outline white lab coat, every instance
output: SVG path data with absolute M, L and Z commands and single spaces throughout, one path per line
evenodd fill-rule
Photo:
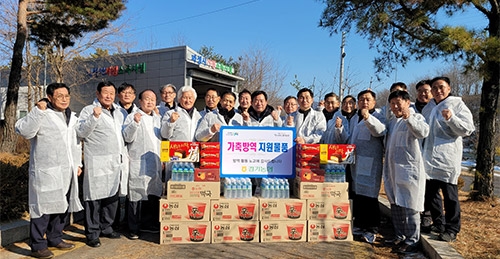
M 264 111 L 262 112 L 264 113 L 268 113 L 266 116 L 259 121 L 252 116 L 249 117 L 251 118 L 247 121 L 243 120 L 243 125 L 246 126 L 258 126 L 262 127 L 266 126 L 273 127 L 280 127 L 283 125 L 283 121 L 279 117 L 278 120 L 274 120 L 271 113 L 274 109 L 274 108 L 268 105 Z M 249 113 L 252 112 L 252 115 L 255 112 L 251 106 L 249 109 Z
M 411 110 L 411 115 L 406 119 L 393 117 L 388 123 L 387 136 L 383 179 L 386 194 L 390 203 L 417 211 L 424 211 L 425 182 L 426 178 L 423 159 L 421 149 L 420 139 L 427 137 L 429 130 L 429 126 L 422 115 Z
M 224 116 L 217 112 L 218 113 L 209 113 L 204 116 L 201 120 L 197 128 L 195 136 L 196 140 L 202 142 L 208 142 L 206 141 L 215 142 L 219 142 L 219 132 L 211 132 L 211 128 L 213 124 L 217 123 L 223 126 L 243 126 L 243 119 L 241 114 L 235 113 L 233 117 L 226 123 L 224 119 Z
M 170 108 L 166 106 L 165 102 L 161 101 L 159 105 L 157 106 L 160 116 L 160 117 L 164 117 L 163 116 L 166 112 L 170 110 Z M 174 107 L 176 107 L 175 103 L 174 102 Z
M 127 148 L 123 148 L 122 162 L 121 169 L 122 171 L 120 181 L 120 186 L 127 186 L 128 189 L 129 182 L 128 184 L 129 179 L 128 178 L 130 161 Z M 123 114 L 123 118 L 127 118 L 128 114 L 129 115 L 126 109 L 117 104 L 117 107 L 119 107 L 119 111 Z M 127 194 L 126 188 L 124 191 L 120 190 L 120 196 L 125 197 Z M 134 104 L 132 104 L 132 113 L 138 110 L 138 107 Z
M 349 121 L 347 119 L 342 113 L 339 109 L 327 123 L 327 128 L 321 138 L 320 143 L 323 144 L 346 144 L 349 138 L 351 130 Z M 335 127 L 337 117 L 342 119 L 342 125 L 339 129 Z M 354 129 L 354 122 L 352 125 Z
M 461 163 L 463 148 L 462 137 L 469 136 L 475 129 L 471 112 L 460 97 L 449 96 L 438 104 L 432 98 L 422 111 L 430 127 L 429 136 L 425 139 L 423 152 L 426 170 L 428 179 L 433 179 L 457 185 L 458 179 L 461 172 Z M 447 121 L 442 117 L 442 109 L 448 109 L 452 111 L 452 117 Z
M 129 197 L 130 201 L 135 202 L 141 200 L 148 200 L 147 195 L 154 195 L 160 197 L 163 192 L 163 187 L 161 179 L 161 172 L 162 168 L 160 160 L 161 139 L 160 132 L 160 126 L 161 120 L 159 115 L 154 112 L 152 115 L 145 114 L 142 110 L 138 109 L 127 116 L 124 124 L 123 135 L 125 141 L 127 145 L 130 162 L 129 179 Z M 137 112 L 142 115 L 139 123 L 134 121 L 134 117 Z
M 356 155 L 355 164 L 351 166 L 351 171 L 353 179 L 353 189 L 356 194 L 373 198 L 377 198 L 380 190 L 383 167 L 384 146 L 383 144 L 386 131 L 385 121 L 384 119 L 385 115 L 380 112 L 380 109 L 377 108 L 369 117 L 366 121 L 362 119 L 359 123 L 358 121 L 359 115 L 357 114 L 351 118 L 351 122 L 354 126 L 349 142 L 356 145 L 355 153 Z
M 327 129 L 327 125 L 325 117 L 322 112 L 314 110 L 315 109 L 310 109 L 309 113 L 304 120 L 304 115 L 297 110 L 290 115 L 294 117 L 294 126 L 296 129 L 296 137 L 302 137 L 307 144 L 315 144 L 319 143 L 322 136 Z
M 192 119 L 187 111 L 179 106 L 178 105 L 175 109 L 167 111 L 162 118 L 161 123 L 161 136 L 165 139 L 172 141 L 195 141 L 195 132 L 197 128 L 198 124 L 201 119 L 201 117 L 199 113 L 194 106 L 193 109 L 194 109 Z M 177 112 L 180 116 L 174 123 L 170 122 L 170 118 L 173 112 Z
M 206 117 L 204 116 L 211 113 L 217 114 L 218 112 L 218 108 L 214 108 L 216 109 L 209 111 L 211 110 L 209 110 L 205 107 L 203 110 L 199 111 L 201 118 L 202 118 Z
M 125 154 L 125 144 L 122 135 L 122 129 L 124 118 L 119 106 L 113 104 L 114 109 L 113 114 L 108 110 L 103 108 L 99 118 L 95 118 L 93 114 L 94 106 L 102 107 L 96 98 L 93 103 L 83 108 L 80 114 L 80 118 L 77 129 L 78 136 L 83 139 L 84 147 L 84 161 L 85 167 L 83 187 L 84 200 L 98 200 L 110 197 L 114 195 L 119 191 L 121 196 L 126 195 L 127 191 L 126 179 L 128 179 L 128 170 L 123 170 L 122 165 Z
M 75 128 L 78 119 L 72 111 L 70 115 L 69 124 L 66 123 L 66 114 L 49 108 L 45 110 L 41 110 L 36 106 L 27 116 L 17 121 L 15 125 L 16 133 L 30 140 L 31 146 L 30 152 L 29 173 L 29 212 L 31 218 L 38 218 L 45 214 L 59 214 L 67 212 L 76 212 L 83 209 L 82 205 L 78 197 L 78 181 L 77 177 L 78 167 L 82 167 L 81 160 L 81 146 L 76 134 Z M 66 195 L 70 190 L 69 197 L 69 204 Z

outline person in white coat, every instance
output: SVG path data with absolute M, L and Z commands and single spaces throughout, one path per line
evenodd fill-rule
M 176 100 L 176 87 L 172 84 L 168 84 L 161 86 L 159 90 L 161 97 L 161 101 L 157 107 L 159 112 L 160 116 L 163 116 L 167 111 L 175 109 L 176 107 L 175 98 Z
M 279 116 L 279 111 L 275 110 L 272 106 L 268 105 L 267 101 L 268 97 L 266 91 L 256 90 L 251 95 L 251 107 L 246 111 L 241 113 L 243 118 L 243 122 L 244 126 L 262 126 L 277 127 L 281 127 L 283 123 Z
M 82 210 L 83 208 L 78 197 L 78 184 L 77 179 L 81 172 L 81 146 L 75 130 L 77 119 L 74 112 L 69 109 L 70 99 L 70 89 L 63 83 L 53 83 L 48 85 L 46 91 L 48 99 L 41 99 L 27 116 L 17 121 L 15 125 L 16 133 L 29 140 L 31 145 L 29 167 L 29 200 L 30 226 L 30 244 L 33 256 L 39 258 L 50 258 L 54 255 L 48 248 L 48 246 L 69 250 L 76 246 L 62 240 L 62 231 L 65 226 L 68 213 Z
M 236 95 L 232 92 L 228 91 L 228 92 L 223 93 L 219 108 L 216 113 L 210 113 L 206 114 L 200 122 L 197 128 L 195 136 L 197 141 L 204 142 L 219 142 L 219 132 L 221 126 L 243 126 L 243 120 L 241 115 L 235 112 L 234 106 L 236 99 Z
M 77 133 L 79 137 L 83 139 L 84 149 L 84 174 L 83 189 L 85 213 L 85 233 L 88 246 L 97 247 L 101 246 L 99 236 L 110 238 L 120 238 L 120 234 L 114 231 L 112 227 L 118 206 L 119 192 L 127 194 L 127 187 L 121 179 L 128 179 L 127 171 L 122 171 L 122 164 L 125 146 L 122 134 L 122 129 L 124 118 L 118 106 L 114 102 L 116 94 L 116 88 L 112 82 L 107 81 L 98 83 L 96 94 L 97 97 L 92 104 L 85 107 L 81 110 Z
M 391 110 L 394 117 L 387 122 L 387 134 L 385 158 L 383 178 L 384 182 L 385 192 L 391 205 L 391 209 L 392 221 L 394 226 L 395 238 L 392 242 L 393 247 L 396 252 L 405 254 L 417 252 L 420 238 L 420 212 L 424 210 L 425 175 L 424 162 L 422 156 L 420 140 L 428 136 L 429 130 L 429 126 L 425 121 L 424 117 L 410 108 L 410 94 L 406 91 L 400 91 L 398 90 L 391 93 L 388 98 Z
M 425 140 L 423 153 L 425 161 L 425 167 L 427 175 L 425 199 L 431 213 L 433 224 L 432 229 L 439 234 L 439 238 L 444 241 L 450 242 L 455 240 L 457 235 L 460 231 L 461 224 L 460 219 L 460 204 L 458 198 L 458 189 L 457 185 L 461 170 L 461 161 L 463 149 L 463 143 L 462 138 L 471 135 L 475 129 L 471 112 L 460 97 L 450 96 L 451 91 L 450 80 L 446 77 L 437 77 L 431 80 L 431 91 L 434 98 L 423 108 L 422 113 L 426 119 L 431 129 L 429 135 Z M 440 194 L 440 189 L 444 198 L 445 215 L 443 212 L 443 200 Z
M 215 88 L 209 87 L 211 88 L 208 88 L 205 94 L 204 101 L 205 99 L 205 105 L 206 105 L 204 109 L 200 111 L 200 114 L 202 118 L 207 114 L 212 113 L 217 113 L 218 108 L 221 97 L 220 98 L 219 93 Z
M 375 108 L 376 102 L 376 94 L 370 90 L 363 90 L 358 95 L 358 113 L 350 120 L 353 125 L 353 130 L 350 137 L 350 144 L 356 145 L 356 151 L 355 164 L 351 166 L 351 171 L 353 180 L 352 185 L 354 194 L 353 203 L 353 207 L 354 227 L 361 230 L 361 233 L 367 242 L 371 243 L 375 242 L 380 222 L 380 214 L 378 198 L 380 189 L 383 165 L 384 145 L 384 137 L 386 132 L 385 121 L 385 114 L 381 113 L 380 109 Z
M 140 108 L 126 117 L 123 130 L 123 136 L 127 146 L 130 160 L 128 204 L 128 217 L 129 239 L 136 239 L 140 237 L 138 235 L 140 224 L 142 229 L 147 229 L 159 231 L 160 225 L 155 223 L 159 222 L 159 200 L 163 192 L 163 187 L 161 179 L 160 144 L 161 146 L 160 124 L 161 120 L 159 114 L 155 113 L 156 96 L 153 90 L 148 89 L 139 94 L 139 100 Z M 141 220 L 141 213 L 143 216 Z
M 326 121 L 325 117 L 322 112 L 312 109 L 312 105 L 314 101 L 314 95 L 312 91 L 307 88 L 303 88 L 298 91 L 297 96 L 299 106 L 298 110 L 290 115 L 294 118 L 293 121 L 293 125 L 296 130 L 296 137 L 295 142 L 298 144 L 315 144 L 319 143 L 322 136 L 326 129 Z

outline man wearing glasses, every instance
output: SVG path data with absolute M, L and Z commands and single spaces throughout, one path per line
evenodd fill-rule
M 167 84 L 160 87 L 161 102 L 160 103 L 157 107 L 161 117 L 162 116 L 168 111 L 176 108 L 175 98 L 176 100 L 176 87 L 172 84 Z

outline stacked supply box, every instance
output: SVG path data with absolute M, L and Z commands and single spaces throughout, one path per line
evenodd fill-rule
M 200 143 L 200 168 L 203 169 L 219 169 L 220 167 L 220 143 L 218 142 L 203 142 L 205 143 Z
M 227 243 L 250 242 L 259 242 L 259 200 L 254 197 L 246 199 L 231 199 L 223 198 L 211 200 L 211 211 L 212 229 L 211 234 L 213 243 Z
M 305 242 L 307 239 L 307 225 L 306 200 L 294 199 L 273 199 L 259 198 L 260 208 L 260 232 L 261 242 Z

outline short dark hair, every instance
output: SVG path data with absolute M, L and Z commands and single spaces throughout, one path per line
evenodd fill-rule
M 407 85 L 403 82 L 396 82 L 392 84 L 390 88 L 391 93 L 392 91 L 392 90 L 399 86 L 400 87 L 401 87 L 406 90 L 407 90 Z
M 222 93 L 221 97 L 224 97 L 225 95 L 229 95 L 233 96 L 236 101 L 236 94 L 234 92 L 230 91 L 226 91 Z
M 427 85 L 431 86 L 432 85 L 432 81 L 428 79 L 424 79 L 426 80 L 422 80 L 417 83 L 415 87 L 416 87 L 417 91 L 419 87 L 427 84 Z
M 288 96 L 285 98 L 283 103 L 286 104 L 287 101 L 291 99 L 297 100 L 298 99 L 294 96 L 290 96 L 292 95 Z
M 240 99 L 242 95 L 246 93 L 250 95 L 252 95 L 252 94 L 249 90 L 245 89 L 243 89 L 243 90 L 239 92 L 238 97 L 238 99 Z
M 103 87 L 112 86 L 115 90 L 116 93 L 117 89 L 115 85 L 110 81 L 101 81 L 103 82 L 99 82 L 99 84 L 97 86 L 97 90 L 100 94 L 101 92 L 101 91 Z
M 136 90 L 134 86 L 131 84 L 125 82 L 121 84 L 117 89 L 117 93 L 120 93 L 128 88 L 131 88 L 133 90 L 134 94 L 136 94 Z
M 314 95 L 312 91 L 313 90 L 311 90 L 307 88 L 303 88 L 299 90 L 297 94 L 297 99 L 301 93 L 305 92 L 309 92 L 312 98 L 313 96 L 314 98 Z
M 431 80 L 431 85 L 435 82 L 439 80 L 442 80 L 446 82 L 451 88 L 450 79 L 448 77 L 442 76 L 438 76 L 440 77 L 435 77 L 432 79 Z
M 360 97 L 361 96 L 367 93 L 370 93 L 374 99 L 376 99 L 376 95 L 375 92 L 371 91 L 373 90 L 367 89 L 365 90 L 364 90 L 359 93 L 358 94 L 358 100 Z
M 53 96 L 54 93 L 56 89 L 62 88 L 66 88 L 68 92 L 68 94 L 70 94 L 70 90 L 68 86 L 66 84 L 62 83 L 52 83 L 48 85 L 46 89 L 46 94 L 49 96 Z
M 398 90 L 393 92 L 389 95 L 388 99 L 389 103 L 392 99 L 396 98 L 400 98 L 404 100 L 410 100 L 410 96 L 408 92 L 404 90 Z
M 331 97 L 333 97 L 338 100 L 339 100 L 338 94 L 337 96 L 335 93 L 331 92 L 329 93 L 327 93 L 324 97 L 325 102 L 326 100 L 327 99 Z
M 154 93 L 155 95 L 155 97 L 157 97 L 155 92 L 153 91 L 155 90 L 150 89 L 146 89 L 142 91 L 141 91 L 138 96 L 139 100 L 143 100 L 142 99 L 143 92 L 144 93 L 148 91 L 150 91 Z
M 254 91 L 251 95 L 251 100 L 253 101 L 255 97 L 262 94 L 262 96 L 263 94 L 265 99 L 267 102 L 268 97 L 266 92 L 261 90 L 256 90 L 258 91 Z
M 344 97 L 342 101 L 343 104 L 348 98 L 354 99 L 352 100 L 355 102 L 356 102 L 356 98 L 355 97 L 351 95 L 348 95 Z
M 212 87 L 211 87 L 207 89 L 205 93 L 205 96 L 207 92 L 210 91 L 215 91 L 218 97 L 219 95 L 220 97 L 219 92 L 219 91 Z

